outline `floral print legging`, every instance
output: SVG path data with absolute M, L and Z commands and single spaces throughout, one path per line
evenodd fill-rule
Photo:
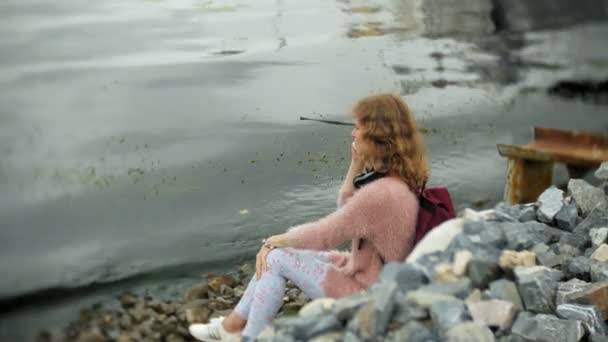
M 272 250 L 267 256 L 267 264 L 269 269 L 263 272 L 258 281 L 254 275 L 241 299 L 234 310 L 239 316 L 247 321 L 243 334 L 244 340 L 253 340 L 276 315 L 282 304 L 286 286 L 286 281 L 290 280 L 310 298 L 314 299 L 325 296 L 322 284 L 329 264 L 326 256 L 323 252 L 285 248 Z

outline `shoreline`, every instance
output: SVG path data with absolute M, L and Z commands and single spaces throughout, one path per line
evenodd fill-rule
M 259 341 L 321 339 L 325 341 L 340 341 L 347 338 L 364 341 L 380 338 L 397 341 L 423 335 L 432 339 L 479 338 L 483 341 L 503 340 L 514 337 L 529 339 L 547 333 L 548 329 L 562 329 L 577 338 L 563 341 L 579 341 L 585 338 L 608 338 L 608 302 L 604 302 L 608 287 L 608 226 L 608 163 L 604 163 L 596 175 L 602 183 L 597 188 L 582 180 L 571 179 L 566 193 L 553 186 L 545 191 L 534 204 L 509 206 L 499 202 L 492 210 L 481 212 L 463 210 L 458 217 L 437 228 L 418 244 L 406 262 L 386 264 L 378 282 L 367 291 L 339 299 L 321 298 L 312 302 L 290 283 L 279 316 L 258 337 Z M 209 319 L 229 313 L 244 292 L 247 283 L 253 272 L 253 265 L 245 264 L 232 274 L 208 274 L 205 279 L 186 290 L 181 298 L 173 301 L 147 295 L 139 296 L 128 292 L 121 294 L 114 305 L 83 307 L 79 318 L 62 329 L 38 332 L 37 342 L 67 341 L 92 342 L 110 341 L 129 342 L 148 338 L 161 341 L 193 341 L 186 330 L 189 323 L 206 323 Z M 589 311 L 595 320 L 590 321 L 577 314 L 590 305 L 596 308 Z M 440 233 L 447 234 L 448 230 L 458 231 L 447 241 L 439 241 Z

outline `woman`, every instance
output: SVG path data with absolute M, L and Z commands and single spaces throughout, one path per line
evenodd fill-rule
M 338 209 L 319 221 L 303 224 L 292 228 L 283 234 L 273 236 L 265 240 L 256 258 L 256 273 L 236 308 L 225 318 L 214 320 L 209 324 L 192 324 L 189 331 L 196 338 L 203 341 L 254 339 L 259 333 L 274 317 L 282 304 L 286 280 L 291 280 L 310 298 L 329 297 L 337 298 L 367 289 L 377 280 L 384 263 L 390 261 L 403 261 L 413 247 L 418 206 L 416 193 L 422 188 L 428 177 L 428 168 L 422 136 L 417 129 L 413 115 L 402 99 L 394 95 L 380 95 L 363 98 L 354 106 L 353 113 L 356 122 L 352 134 L 353 139 L 351 164 L 338 196 Z M 366 170 L 376 170 L 385 176 L 357 189 L 353 182 L 356 176 Z M 351 252 L 339 252 L 332 249 L 344 242 L 351 240 Z

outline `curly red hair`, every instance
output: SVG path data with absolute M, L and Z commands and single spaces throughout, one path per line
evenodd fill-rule
M 397 175 L 406 182 L 412 191 L 419 191 L 427 181 L 430 173 L 422 135 L 418 129 L 412 112 L 400 96 L 389 94 L 384 94 L 365 97 L 359 100 L 353 108 L 353 114 L 363 129 L 363 138 L 372 143 L 373 152 L 366 162 L 378 169 L 385 170 L 389 173 Z

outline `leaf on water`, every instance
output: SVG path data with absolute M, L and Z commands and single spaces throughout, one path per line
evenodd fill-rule
M 247 209 L 242 209 L 239 211 L 240 215 L 245 215 L 249 214 L 249 210 Z
M 199 6 L 199 11 L 203 13 L 214 13 L 229 12 L 233 12 L 237 10 L 237 6 L 231 5 L 223 5 L 213 6 L 212 1 L 206 1 L 208 2 L 200 3 Z
M 377 36 L 382 36 L 386 34 L 385 30 L 380 27 L 377 23 L 367 23 L 364 28 L 351 28 L 347 34 L 348 38 L 357 38 Z
M 371 14 L 380 12 L 383 8 L 376 6 L 354 6 L 356 7 L 346 8 L 348 9 L 343 9 L 344 12 L 349 13 L 356 13 Z

